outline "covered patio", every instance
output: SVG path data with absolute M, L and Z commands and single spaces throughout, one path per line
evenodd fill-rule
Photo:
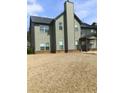
M 97 48 L 97 37 L 93 35 L 94 36 L 89 36 L 81 37 L 79 40 L 80 50 L 83 51 L 96 50 Z

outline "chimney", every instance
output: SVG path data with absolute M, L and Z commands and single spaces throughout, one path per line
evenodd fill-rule
M 65 52 L 68 52 L 68 50 L 73 50 L 75 46 L 74 45 L 75 41 L 74 40 L 74 6 L 73 2 L 71 2 L 68 0 L 66 2 L 65 0 L 64 7 L 64 28 L 65 26 L 64 30 L 65 42 Z

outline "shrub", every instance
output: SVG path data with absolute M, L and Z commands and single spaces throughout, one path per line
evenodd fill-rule
M 33 49 L 31 48 L 27 48 L 27 54 L 33 54 Z

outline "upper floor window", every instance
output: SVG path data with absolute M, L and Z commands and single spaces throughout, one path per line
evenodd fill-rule
M 96 33 L 96 30 L 92 29 L 91 28 L 91 33 Z
M 49 26 L 45 25 L 40 25 L 40 31 L 43 32 L 48 32 L 49 30 Z
M 78 27 L 79 26 L 75 25 L 75 31 L 78 31 Z
M 62 30 L 63 29 L 62 22 L 60 22 L 59 25 L 59 30 Z

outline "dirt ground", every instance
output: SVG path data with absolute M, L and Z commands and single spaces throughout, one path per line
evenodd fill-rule
M 27 79 L 27 89 L 28 93 L 96 93 L 97 87 L 97 68 L 96 70 L 97 64 L 97 56 L 96 54 L 92 54 L 74 53 L 58 53 L 54 54 L 42 54 L 28 55 L 27 58 L 27 68 L 28 66 Z

